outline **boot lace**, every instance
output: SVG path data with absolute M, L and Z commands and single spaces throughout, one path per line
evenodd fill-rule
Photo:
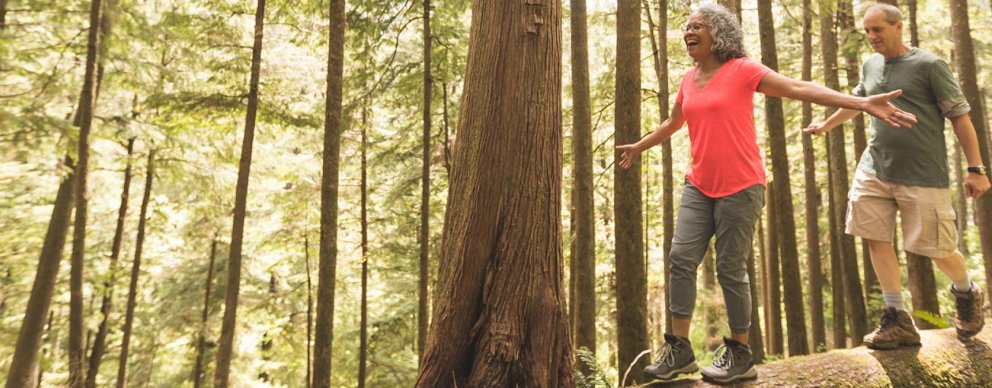
M 680 351 L 674 347 L 669 343 L 667 342 L 663 344 L 658 357 L 654 365 L 659 366 L 663 364 L 667 365 L 671 367 L 675 365 L 675 354 Z
M 725 344 L 722 344 L 716 351 L 716 356 L 713 365 L 719 368 L 724 369 L 729 369 L 733 366 L 734 362 L 734 355 L 732 349 Z
M 968 299 L 959 297 L 955 299 L 959 316 L 961 321 L 971 321 L 972 317 L 974 313 L 974 304 L 971 299 Z

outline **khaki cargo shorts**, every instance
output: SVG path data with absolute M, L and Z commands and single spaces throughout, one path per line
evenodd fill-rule
M 901 216 L 905 250 L 933 258 L 942 258 L 950 256 L 956 249 L 957 242 L 956 215 L 951 202 L 950 189 L 912 186 L 882 181 L 873 175 L 857 169 L 849 195 L 845 233 L 871 240 L 893 242 L 896 221 L 895 217 L 897 210 Z

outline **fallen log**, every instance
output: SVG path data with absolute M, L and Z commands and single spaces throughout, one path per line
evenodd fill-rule
M 838 350 L 806 356 L 794 357 L 758 366 L 759 376 L 757 380 L 730 385 L 740 387 L 949 387 L 992 387 L 992 324 L 971 340 L 959 340 L 953 329 L 921 331 L 922 346 L 885 351 L 872 350 L 865 347 Z M 658 382 L 642 385 L 644 387 L 713 387 L 717 386 L 702 381 L 698 373 L 685 379 L 664 383 Z

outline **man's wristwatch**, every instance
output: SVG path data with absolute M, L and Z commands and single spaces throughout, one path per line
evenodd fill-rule
M 978 165 L 980 166 L 968 167 L 967 170 L 968 172 L 982 175 L 986 175 L 988 172 L 988 168 L 983 165 Z

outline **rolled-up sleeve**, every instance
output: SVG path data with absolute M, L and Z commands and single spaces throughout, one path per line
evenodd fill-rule
M 949 99 L 942 100 L 938 102 L 940 108 L 943 116 L 947 118 L 951 118 L 958 117 L 966 113 L 970 112 L 970 106 L 963 94 Z

